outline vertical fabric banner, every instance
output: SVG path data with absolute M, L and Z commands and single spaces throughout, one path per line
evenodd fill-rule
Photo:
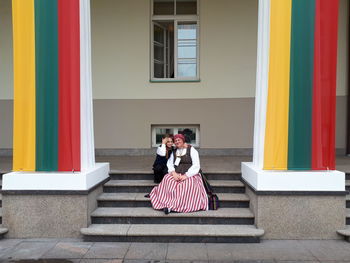
M 80 171 L 80 18 L 79 0 L 58 0 L 58 9 L 59 57 L 59 115 L 58 168 L 59 171 Z
M 288 162 L 288 169 L 295 170 L 311 170 L 311 144 L 312 122 L 312 98 L 313 82 L 314 60 L 314 48 L 315 0 L 293 0 L 292 5 L 292 23 L 291 44 L 290 101 L 289 119 Z
M 264 163 L 264 169 L 274 170 L 287 170 L 288 136 L 289 93 L 290 67 L 290 54 L 291 16 L 292 0 L 286 0 L 282 1 L 278 0 L 271 0 L 270 23 L 271 23 L 270 36 L 270 44 L 269 81 L 266 124 Z
M 254 149 L 253 164 L 260 169 L 267 170 L 335 170 L 335 133 L 336 101 L 336 79 L 339 0 L 260 0 L 259 7 L 257 72 L 255 110 Z
M 14 125 L 13 148 L 13 170 L 18 171 L 35 171 L 35 136 L 36 132 L 35 107 L 35 29 L 34 6 L 34 0 L 29 0 L 25 1 L 19 0 L 12 0 L 13 20 L 13 41 L 14 63 Z
M 312 170 L 335 170 L 335 138 L 336 94 L 336 77 L 337 55 L 338 14 L 339 4 L 339 0 L 316 0 L 315 38 L 314 45 L 315 45 L 314 72 L 312 126 Z
M 46 171 L 53 172 L 58 171 L 77 172 L 93 169 L 95 165 L 94 146 L 91 52 L 90 0 L 12 0 L 13 6 L 14 66 L 14 143 L 13 171 Z
M 36 171 L 57 171 L 58 167 L 58 30 L 57 7 L 57 0 L 35 0 L 36 54 L 36 143 Z

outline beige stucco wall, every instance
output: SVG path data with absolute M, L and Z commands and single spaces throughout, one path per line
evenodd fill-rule
M 235 98 L 231 99 L 199 99 L 177 100 L 94 100 L 95 148 L 151 148 L 151 125 L 186 124 L 193 124 L 200 125 L 200 144 L 201 148 L 253 148 L 253 140 L 254 98 Z M 0 104 L 0 112 L 7 112 L 11 113 L 0 117 L 0 148 L 12 148 L 12 100 L 3 100 Z M 346 110 L 346 96 L 337 96 L 336 141 L 336 148 L 344 149 L 346 141 L 346 121 L 343 114 Z
M 11 0 L 0 0 L 0 99 L 13 99 L 13 64 L 12 53 L 13 55 L 12 48 L 12 31 Z

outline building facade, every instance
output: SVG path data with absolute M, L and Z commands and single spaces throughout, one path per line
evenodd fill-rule
M 95 135 L 95 146 L 99 153 L 105 153 L 108 148 L 108 153 L 125 154 L 125 149 L 136 154 L 151 153 L 159 141 L 159 133 L 172 133 L 188 127 L 192 132 L 192 142 L 203 150 L 210 149 L 209 153 L 250 153 L 253 146 L 254 106 L 257 45 L 258 1 L 228 0 L 199 0 L 196 14 L 167 16 L 167 20 L 159 20 L 159 16 L 152 17 L 152 1 L 131 0 L 92 0 L 91 5 L 92 31 L 92 59 Z M 153 69 L 154 31 L 152 24 L 159 22 L 173 30 L 169 25 L 192 20 L 194 15 L 197 25 L 196 76 L 188 78 L 166 75 L 155 77 Z M 1 38 L 0 52 L 2 60 L 0 67 L 1 90 L 0 97 L 0 111 L 7 114 L 1 114 L 0 147 L 2 154 L 8 154 L 12 146 L 13 71 L 11 5 L 11 0 L 0 0 Z M 337 82 L 337 112 L 336 147 L 341 154 L 346 146 L 348 62 L 348 1 L 340 0 Z M 178 60 L 170 57 L 168 60 L 170 64 Z M 171 54 L 177 50 L 169 46 Z M 181 44 L 181 38 L 176 42 Z

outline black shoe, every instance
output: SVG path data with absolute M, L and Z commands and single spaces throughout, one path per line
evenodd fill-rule
M 164 208 L 163 210 L 166 215 L 168 215 L 170 213 L 170 209 L 168 208 Z
M 150 194 L 147 194 L 143 197 L 147 198 L 150 198 Z

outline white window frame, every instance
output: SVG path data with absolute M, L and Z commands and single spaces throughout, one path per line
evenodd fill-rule
M 157 128 L 166 129 L 173 129 L 174 131 L 174 135 L 178 134 L 178 129 L 188 128 L 195 129 L 196 129 L 196 141 L 194 144 L 190 144 L 195 147 L 200 147 L 200 126 L 198 125 L 152 125 L 151 128 L 151 133 L 152 139 L 151 143 L 152 147 L 157 147 L 160 145 L 156 143 L 156 130 Z
M 200 0 L 197 0 L 197 15 L 176 15 L 176 0 L 174 0 L 174 15 L 153 15 L 153 6 L 154 0 L 151 0 L 151 17 L 150 30 L 151 34 L 150 67 L 151 70 L 150 75 L 150 79 L 155 82 L 160 81 L 167 81 L 171 82 L 182 81 L 199 81 L 200 79 L 199 72 L 200 74 L 200 57 L 199 59 L 200 51 L 200 37 L 199 14 L 199 4 Z M 157 23 L 159 21 L 174 21 L 174 78 L 155 78 L 154 75 L 154 44 L 153 46 L 154 38 L 154 23 Z M 177 63 L 178 59 L 177 54 L 178 44 L 178 40 L 177 31 L 179 22 L 196 22 L 197 27 L 196 44 L 196 77 L 178 77 L 178 67 Z

